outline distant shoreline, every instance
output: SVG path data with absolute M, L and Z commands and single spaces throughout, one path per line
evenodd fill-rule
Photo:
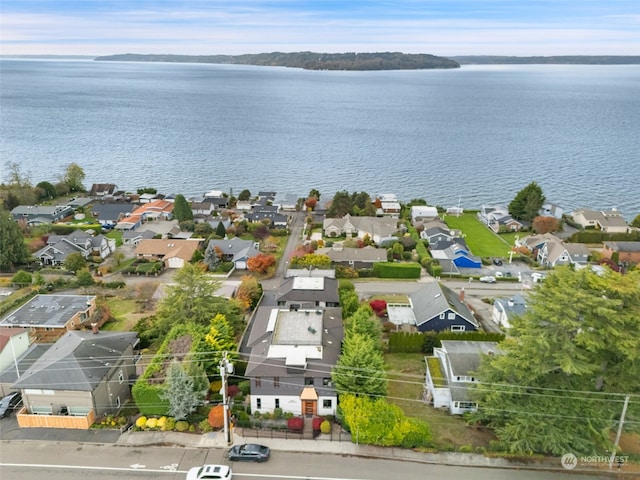
M 196 63 L 238 64 L 261 66 L 285 66 L 299 68 L 322 70 L 380 70 L 442 68 L 458 68 L 462 65 L 522 65 L 526 64 L 537 65 L 635 65 L 640 64 L 640 55 L 588 55 L 556 56 L 507 56 L 485 55 L 460 55 L 445 57 L 426 54 L 378 53 L 357 53 L 334 54 L 306 52 L 288 53 L 275 52 L 271 53 L 236 55 L 202 55 L 120 54 L 104 56 L 82 55 L 0 55 L 0 58 L 13 59 L 31 59 L 117 61 Z M 330 59 L 337 62 L 351 56 L 375 58 L 378 62 L 382 61 L 375 56 L 395 55 L 395 60 L 409 60 L 409 64 L 404 64 L 370 65 L 362 65 L 358 68 L 352 63 L 351 67 L 336 63 L 332 65 L 322 64 L 318 59 Z M 306 67 L 303 62 L 309 63 Z

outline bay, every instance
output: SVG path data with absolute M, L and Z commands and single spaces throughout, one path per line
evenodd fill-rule
M 318 189 L 325 198 L 341 190 L 396 194 L 402 202 L 421 197 L 433 205 L 478 208 L 484 204 L 507 204 L 528 182 L 537 181 L 548 199 L 568 210 L 580 207 L 600 209 L 619 208 L 628 220 L 640 212 L 640 65 L 605 66 L 558 65 L 465 66 L 455 70 L 344 72 L 227 65 L 0 59 L 0 181 L 8 180 L 7 162 L 18 162 L 33 182 L 56 180 L 73 161 L 86 172 L 85 187 L 95 183 L 114 183 L 127 190 L 153 186 L 163 193 L 195 197 L 213 189 L 231 192 L 269 190 L 306 196 L 311 189 Z

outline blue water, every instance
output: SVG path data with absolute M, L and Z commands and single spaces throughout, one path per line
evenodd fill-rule
M 640 66 L 586 66 L 562 65 L 467 66 L 454 70 L 358 72 L 335 72 L 249 66 L 1 59 L 0 64 L 0 180 L 8 181 L 7 162 L 18 162 L 34 183 L 55 180 L 72 161 L 80 165 L 86 173 L 85 185 L 111 182 L 128 191 L 149 185 L 163 192 L 196 196 L 213 189 L 231 192 L 268 190 L 305 195 L 314 187 L 327 197 L 339 190 L 395 194 L 404 201 L 419 197 L 434 205 L 479 208 L 482 204 L 507 203 L 530 181 L 539 182 L 547 199 L 569 210 L 579 207 L 604 208 L 618 207 L 628 219 L 640 213 Z

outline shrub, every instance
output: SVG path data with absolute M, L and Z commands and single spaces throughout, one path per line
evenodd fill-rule
M 473 446 L 469 445 L 462 445 L 458 447 L 457 451 L 463 453 L 472 453 L 474 450 Z
M 176 422 L 174 417 L 166 417 L 165 426 L 165 430 L 170 431 L 174 430 Z
M 283 418 L 283 412 L 281 408 L 275 408 L 273 414 L 273 418 L 275 419 L 279 419 Z
M 250 382 L 248 381 L 243 381 L 239 383 L 238 386 L 241 392 L 244 396 L 249 395 L 250 391 Z
M 146 428 L 153 429 L 155 429 L 158 425 L 158 419 L 156 418 L 148 418 L 146 422 Z
M 208 424 L 213 428 L 221 428 L 224 424 L 224 409 L 223 405 L 218 405 L 210 409 L 208 417 Z
M 321 425 L 324 420 L 322 417 L 314 417 L 312 420 L 312 428 L 314 431 L 318 431 L 321 430 Z
M 320 427 L 321 433 L 325 434 L 329 434 L 331 431 L 331 422 L 327 421 L 329 420 L 325 420 L 321 423 Z
M 213 431 L 214 429 L 209 423 L 208 419 L 203 419 L 198 425 L 199 430 L 204 433 L 207 433 Z
M 135 425 L 139 428 L 143 428 L 146 426 L 147 418 L 144 416 L 140 416 L 136 421 Z
M 304 427 L 304 421 L 302 417 L 292 417 L 288 420 L 287 425 L 288 429 L 292 431 L 302 431 Z
M 184 432 L 188 430 L 190 426 L 189 423 L 183 420 L 182 420 L 175 422 L 175 430 L 179 432 Z
M 236 396 L 237 396 L 240 391 L 238 386 L 236 385 L 229 385 L 227 389 L 227 395 L 232 398 Z

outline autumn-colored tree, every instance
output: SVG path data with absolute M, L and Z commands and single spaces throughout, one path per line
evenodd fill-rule
M 558 231 L 560 224 L 559 220 L 554 217 L 548 216 L 538 216 L 534 218 L 532 225 L 533 228 L 536 233 L 541 234 L 549 233 Z
M 262 287 L 254 276 L 248 275 L 242 277 L 242 281 L 238 288 L 236 295 L 236 299 L 241 302 L 246 311 L 247 310 L 256 306 L 262 294 Z
M 208 417 L 208 422 L 211 427 L 218 429 L 224 426 L 224 405 L 215 405 L 210 411 Z
M 270 234 L 268 226 L 262 223 L 261 223 L 255 227 L 252 232 L 253 237 L 257 240 L 262 240 L 268 238 Z
M 247 262 L 247 266 L 250 271 L 255 272 L 261 274 L 265 274 L 270 268 L 276 264 L 275 256 L 268 254 L 260 253 L 255 256 L 250 258 Z
M 292 258 L 291 263 L 292 268 L 306 268 L 310 267 L 319 268 L 326 268 L 330 267 L 331 263 L 331 259 L 328 255 L 320 254 L 310 253 L 304 255 L 300 257 L 296 257 Z
M 317 204 L 318 200 L 316 197 L 308 197 L 305 202 L 305 207 L 310 210 L 314 210 Z
M 387 309 L 387 302 L 383 299 L 377 299 L 369 302 L 370 307 L 371 307 L 375 314 L 379 317 L 383 316 L 386 313 Z

